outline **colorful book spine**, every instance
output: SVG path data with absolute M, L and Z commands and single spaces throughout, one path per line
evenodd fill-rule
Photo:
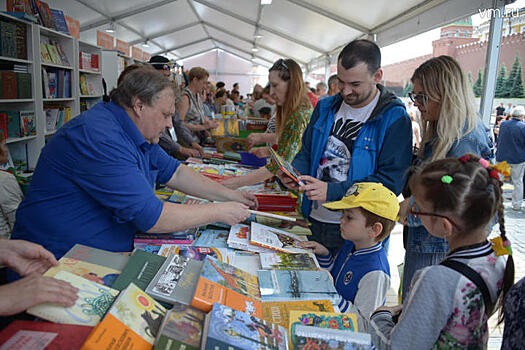
M 7 132 L 8 138 L 14 138 L 21 137 L 21 132 L 20 123 L 19 112 L 17 111 L 5 111 L 2 113 L 5 113 L 7 118 Z
M 16 25 L 16 50 L 17 54 L 16 57 L 20 59 L 27 59 L 27 28 L 26 24 L 17 22 Z

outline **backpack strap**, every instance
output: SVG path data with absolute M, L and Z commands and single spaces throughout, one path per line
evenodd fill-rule
M 454 270 L 458 272 L 466 277 L 475 284 L 482 294 L 485 306 L 487 317 L 491 316 L 494 309 L 494 305 L 491 300 L 490 292 L 485 282 L 481 276 L 474 270 L 466 264 L 455 260 L 448 259 L 441 262 L 440 264 Z

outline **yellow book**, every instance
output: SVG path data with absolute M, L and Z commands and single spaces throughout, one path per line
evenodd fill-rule
M 43 43 L 41 43 L 40 46 L 40 50 L 41 58 L 44 63 L 53 63 L 53 62 L 49 54 L 47 47 L 47 45 Z
M 66 271 L 76 275 L 103 285 L 110 287 L 121 271 L 107 267 L 87 262 L 64 257 L 59 260 L 59 265 L 49 269 L 44 275 L 49 277 L 53 277 L 60 271 Z
M 70 307 L 66 307 L 56 304 L 43 304 L 32 307 L 27 310 L 27 313 L 56 323 L 71 324 L 94 326 L 98 323 L 112 303 L 115 297 L 119 292 L 115 290 L 78 276 L 66 271 L 58 271 L 53 278 L 66 281 L 70 283 L 75 287 L 79 289 L 78 298 L 74 305 Z
M 295 310 L 302 311 L 311 311 L 318 312 L 322 311 L 327 312 L 335 312 L 332 303 L 328 300 L 311 300 L 307 301 L 294 301 L 272 302 L 262 302 L 262 318 L 275 324 L 283 326 L 284 328 L 288 328 L 290 316 L 290 312 Z
M 61 60 L 60 56 L 57 49 L 54 45 L 48 44 L 46 44 L 47 49 L 49 53 L 51 59 L 53 63 L 61 65 L 64 63 Z

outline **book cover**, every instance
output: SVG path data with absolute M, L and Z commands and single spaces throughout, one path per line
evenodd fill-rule
M 17 58 L 16 39 L 16 24 L 11 22 L 5 21 L 0 21 L 0 31 L 1 51 L 3 56 Z
M 113 284 L 112 288 L 120 291 L 126 288 L 131 283 L 133 283 L 140 288 L 144 290 L 155 276 L 157 272 L 167 258 L 158 255 L 145 252 L 141 250 L 136 250 L 123 270 L 120 275 Z
M 62 10 L 50 8 L 50 12 L 55 24 L 56 30 L 65 34 L 70 35 L 69 30 Z
M 260 246 L 250 244 L 250 226 L 242 224 L 235 224 L 237 225 L 232 225 L 228 236 L 227 243 L 230 248 L 240 249 L 243 250 L 260 253 L 265 252 L 271 252 L 271 249 L 264 248 Z
M 66 281 L 70 283 L 75 287 L 79 289 L 78 298 L 74 306 L 69 307 L 65 307 L 55 304 L 43 304 L 32 307 L 27 310 L 27 313 L 57 323 L 73 324 L 82 325 L 95 326 L 104 315 L 118 293 L 118 291 L 78 276 L 66 271 L 59 271 L 53 278 Z
M 203 263 L 202 261 L 194 260 L 175 254 L 169 256 L 159 270 L 148 286 L 145 291 L 154 298 L 161 301 L 172 304 L 178 302 L 186 305 L 190 304 L 193 297 Z
M 18 111 L 3 111 L 1 112 L 6 114 L 7 124 L 7 132 L 8 138 L 12 138 L 21 137 L 20 119 Z
M 122 254 L 108 251 L 87 246 L 80 244 L 75 244 L 62 258 L 67 258 L 79 260 L 98 265 L 104 266 L 118 271 L 122 271 L 129 261 L 131 257 L 127 254 Z
M 294 338 L 293 345 L 293 350 L 299 350 L 322 349 L 347 350 L 345 349 L 362 350 L 372 350 L 371 335 L 366 333 L 351 332 L 344 330 L 325 328 L 315 328 L 303 325 L 298 325 L 295 329 L 295 333 L 289 336 Z
M 249 251 L 235 250 L 232 249 L 233 253 L 230 259 L 229 264 L 242 270 L 252 275 L 257 275 L 257 271 L 261 269 L 260 260 L 258 253 L 250 252 Z
M 333 284 L 331 277 L 328 272 L 324 270 L 308 271 L 290 271 L 268 270 L 259 270 L 258 276 L 262 301 L 312 300 L 327 299 L 331 301 L 336 306 L 340 298 Z
M 37 0 L 35 0 L 35 3 L 43 25 L 51 29 L 56 29 L 56 27 L 52 16 L 50 10 L 49 5 L 45 2 Z
M 0 71 L 1 86 L 2 96 L 3 99 L 16 99 L 18 93 L 16 72 L 10 71 Z
M 49 53 L 52 63 L 56 64 L 61 65 L 63 64 L 60 58 L 60 56 L 58 52 L 57 47 L 51 44 L 46 44 L 46 47 Z
M 59 108 L 56 108 L 50 107 L 45 109 L 44 108 L 44 112 L 46 117 L 46 131 L 49 132 L 56 130 L 58 116 L 60 112 Z
M 97 325 L 88 337 L 81 350 L 98 350 L 103 349 L 122 350 L 126 349 L 143 350 L 151 350 L 163 319 L 166 313 L 166 309 L 133 283 L 130 283 L 128 287 L 123 290 L 117 298 L 102 321 Z
M 87 78 L 86 74 L 82 73 L 80 73 L 79 79 L 80 85 L 80 89 L 81 95 L 88 95 L 89 93 L 87 83 Z
M 91 66 L 91 70 L 96 71 L 98 72 L 100 68 L 99 67 L 99 55 L 97 54 L 91 54 L 91 58 L 90 60 Z M 89 69 L 88 67 L 87 69 Z
M 210 311 L 214 302 L 220 303 L 241 311 L 257 316 L 261 316 L 260 294 L 258 281 L 256 276 L 247 273 L 231 265 L 219 261 L 209 256 L 207 256 L 204 262 L 191 305 L 203 311 L 208 312 Z
M 111 287 L 114 282 L 121 272 L 119 271 L 108 267 L 70 258 L 62 257 L 59 261 L 59 265 L 50 268 L 44 275 L 49 277 L 53 277 L 60 271 L 66 271 L 81 277 L 95 282 L 108 287 Z
M 248 151 L 250 147 L 248 143 L 245 139 L 240 138 L 222 137 L 216 137 L 216 146 L 217 152 L 222 153 L 226 151 L 233 152 Z
M 7 0 L 6 3 L 6 8 L 8 12 L 24 12 L 30 15 L 32 15 L 32 10 L 31 5 L 29 0 Z
M 58 54 L 63 65 L 69 66 L 70 64 L 66 54 L 60 42 L 56 40 L 50 40 L 51 45 L 55 46 L 57 50 Z
M 49 56 L 49 52 L 45 43 L 40 43 L 40 50 L 41 60 L 45 63 L 53 63 L 53 62 L 50 55 Z
M 286 253 L 308 253 L 309 251 L 300 247 L 299 243 L 307 240 L 304 236 L 300 236 L 281 230 L 251 221 L 251 226 L 250 243 L 256 245 Z
M 273 161 L 274 161 L 281 170 L 283 172 L 298 184 L 298 185 L 302 186 L 306 185 L 299 179 L 299 176 L 295 171 L 291 164 L 287 162 L 283 159 L 280 156 L 272 147 L 268 147 L 269 150 Z
M 259 255 L 262 269 L 271 270 L 316 270 L 320 268 L 320 267 L 314 254 L 310 253 L 292 254 L 276 252 L 270 253 L 260 253 Z
M 35 115 L 34 111 L 21 111 L 19 112 L 20 116 L 20 120 L 21 136 L 31 136 L 36 135 L 36 124 Z
M 334 312 L 335 310 L 332 304 L 329 300 L 302 300 L 300 301 L 292 301 L 270 302 L 262 302 L 262 318 L 275 324 L 283 326 L 285 329 L 289 329 L 290 312 L 294 310 L 302 311 L 329 312 Z
M 16 42 L 15 42 L 17 54 L 16 57 L 20 59 L 27 59 L 27 26 L 25 23 L 21 23 L 17 22 L 16 25 Z
M 57 92 L 58 83 L 57 70 L 53 69 L 48 69 L 47 74 L 47 80 L 48 86 L 47 86 L 49 94 L 48 98 L 56 98 L 58 97 Z M 42 81 L 46 82 L 46 79 Z
M 4 112 L 0 112 L 0 132 L 3 136 L 5 140 L 8 136 L 7 131 L 7 114 Z
M 167 312 L 157 336 L 154 348 L 156 350 L 199 350 L 201 335 L 206 314 L 204 312 L 183 304 L 175 303 L 172 308 Z
M 281 326 L 276 325 L 238 310 L 233 309 L 221 304 L 215 303 L 210 313 L 206 316 L 205 325 L 203 332 L 201 349 L 220 350 L 238 349 L 251 350 L 257 349 L 262 350 L 272 349 L 273 350 L 283 350 L 288 349 L 288 335 L 286 330 Z
M 201 232 L 199 237 L 195 241 L 193 245 L 197 247 L 221 248 L 228 248 L 227 241 L 228 236 L 230 231 L 224 230 L 218 230 L 206 229 Z
M 321 328 L 327 328 L 353 332 L 358 332 L 357 317 L 354 313 L 336 313 L 312 311 L 303 311 L 291 310 L 289 316 L 289 333 L 292 344 L 298 342 L 294 335 L 296 334 L 296 328 L 299 326 L 305 326 Z
M 226 248 L 219 248 L 199 247 L 183 245 L 169 244 L 163 244 L 160 248 L 157 254 L 166 257 L 170 256 L 172 254 L 177 254 L 181 256 L 200 261 L 203 261 L 208 254 L 218 260 L 226 263 L 230 263 L 230 258 L 236 254 L 232 251 Z
M 0 332 L 0 350 L 30 350 L 59 349 L 78 349 L 85 340 L 94 327 L 89 326 L 73 325 L 22 320 L 15 320 Z
M 19 72 L 16 73 L 17 83 L 17 98 L 22 99 L 29 99 L 33 96 L 31 91 L 32 89 L 31 74 L 27 73 Z

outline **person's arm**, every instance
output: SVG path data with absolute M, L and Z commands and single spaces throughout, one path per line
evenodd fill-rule
M 245 175 L 232 177 L 226 179 L 221 181 L 220 183 L 225 186 L 229 188 L 234 189 L 241 187 L 255 184 L 269 179 L 275 175 L 270 172 L 264 167 L 262 167 Z
M 6 240 L 2 239 L 0 242 L 0 265 L 4 265 L 10 268 L 22 276 L 25 276 L 34 273 L 43 273 L 53 266 L 56 266 L 58 263 L 54 255 L 40 245 L 30 242 L 22 240 Z
M 372 337 L 372 341 L 378 350 L 401 349 L 428 349 L 432 348 L 453 312 L 454 300 L 459 275 L 455 277 L 450 275 L 446 267 L 432 267 L 424 270 L 420 270 L 414 278 L 413 287 L 405 303 L 397 324 L 393 322 L 393 314 L 386 308 L 380 308 L 373 313 L 370 319 L 370 325 L 369 332 Z
M 174 156 L 179 150 L 181 146 L 174 140 L 173 140 L 169 134 L 169 131 L 165 130 L 161 135 L 159 139 L 159 146 L 168 154 L 172 156 Z
M 364 327 L 363 331 L 368 333 L 370 316 L 376 309 L 385 303 L 387 293 L 390 286 L 390 277 L 382 271 L 371 271 L 362 277 L 358 285 L 358 289 L 353 303 L 342 296 L 339 303 L 340 312 L 345 313 L 355 313 L 358 318 L 358 323 Z
M 406 116 L 400 118 L 390 126 L 385 135 L 383 143 L 380 150 L 376 165 L 376 172 L 362 179 L 358 179 L 354 182 L 373 182 L 381 183 L 393 191 L 396 195 L 400 194 L 404 186 L 406 171 L 410 167 L 412 159 L 412 130 L 410 118 Z M 332 201 L 339 200 L 353 183 L 353 181 L 346 181 L 337 183 L 333 182 L 328 183 L 326 201 Z
M 184 122 L 185 118 L 190 106 L 190 101 L 188 96 L 186 95 L 182 95 L 182 101 L 178 104 L 176 106 L 181 121 Z

